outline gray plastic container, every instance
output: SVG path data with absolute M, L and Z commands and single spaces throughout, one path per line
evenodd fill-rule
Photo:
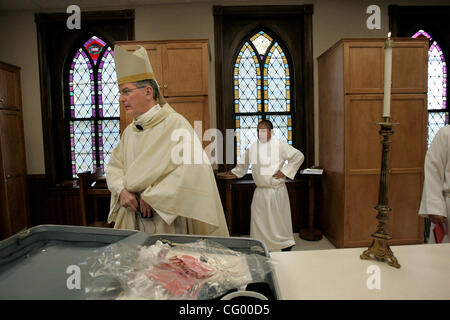
M 68 266 L 79 266 L 82 275 L 88 273 L 81 263 L 85 257 L 91 255 L 94 251 L 115 243 L 123 243 L 135 245 L 152 245 L 158 240 L 175 243 L 182 243 L 193 242 L 199 239 L 209 239 L 233 250 L 245 253 L 254 253 L 269 257 L 269 253 L 263 242 L 248 238 L 196 236 L 190 235 L 168 235 L 164 234 L 152 235 L 137 231 L 75 226 L 49 225 L 41 225 L 26 230 L 0 242 L 0 299 L 41 299 L 76 300 L 89 298 L 83 289 L 83 279 L 81 289 L 68 289 L 67 281 L 74 270 L 68 270 Z M 279 299 L 279 289 L 273 271 L 267 275 L 263 284 L 268 288 L 270 298 Z M 258 284 L 254 284 L 258 289 Z
M 59 299 L 66 300 L 87 298 L 83 289 L 69 289 L 66 282 L 73 272 L 67 273 L 68 266 L 80 264 L 81 257 L 91 254 L 94 250 L 120 241 L 125 243 L 144 244 L 148 239 L 148 235 L 142 232 L 127 230 L 118 230 L 103 228 L 68 226 L 42 225 L 28 229 L 0 242 L 0 299 Z

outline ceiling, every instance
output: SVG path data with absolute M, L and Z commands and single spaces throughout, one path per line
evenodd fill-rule
M 0 0 L 0 11 L 20 11 L 25 10 L 38 11 L 65 11 L 71 5 L 78 5 L 81 10 L 86 9 L 96 9 L 120 7 L 123 8 L 132 8 L 138 6 L 158 4 L 207 3 L 225 2 L 223 1 L 216 0 L 12 0 Z

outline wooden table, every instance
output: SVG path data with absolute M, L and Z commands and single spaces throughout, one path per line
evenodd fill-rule
M 404 300 L 417 299 L 425 300 L 432 299 L 450 299 L 450 244 L 426 244 L 420 245 L 391 246 L 391 248 L 401 264 L 401 269 L 393 268 L 386 263 L 368 260 L 361 260 L 360 256 L 366 248 L 281 252 L 272 252 L 271 256 L 275 262 L 275 272 L 281 297 L 281 299 L 295 300 L 312 299 L 361 299 L 365 300 L 394 299 L 400 299 Z M 369 268 L 379 268 L 380 289 L 368 289 L 367 284 L 370 277 L 374 277 L 374 271 Z M 373 286 L 374 282 L 369 281 Z
M 322 239 L 322 234 L 320 230 L 314 228 L 314 221 L 316 197 L 315 196 L 317 179 L 318 181 L 321 177 L 321 175 L 309 174 L 302 174 L 308 177 L 309 191 L 309 197 L 308 220 L 308 224 L 307 228 L 302 228 L 299 232 L 299 237 L 305 240 L 312 241 L 318 241 Z

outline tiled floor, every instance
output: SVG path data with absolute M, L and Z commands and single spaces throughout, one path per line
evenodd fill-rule
M 336 249 L 336 248 L 327 238 L 323 236 L 321 240 L 317 241 L 310 241 L 304 240 L 300 238 L 298 233 L 294 233 L 294 240 L 296 241 L 296 245 L 293 247 L 291 251 L 313 250 L 321 250 L 332 249 Z M 246 236 L 241 236 L 244 237 L 249 238 L 250 236 L 248 235 Z

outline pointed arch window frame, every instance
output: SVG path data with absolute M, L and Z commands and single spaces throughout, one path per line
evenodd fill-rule
M 417 38 L 421 37 L 429 40 L 431 44 L 428 52 L 429 56 L 428 61 L 428 65 L 430 68 L 430 61 L 433 57 L 433 53 L 436 49 L 438 54 L 434 57 L 439 57 L 442 70 L 442 99 L 440 103 L 442 104 L 440 108 L 433 106 L 431 101 L 435 101 L 435 99 L 430 99 L 430 89 L 429 85 L 430 81 L 430 71 L 428 68 L 428 91 L 427 95 L 428 107 L 427 105 L 428 113 L 428 122 L 427 143 L 427 147 L 429 146 L 435 135 L 440 128 L 450 123 L 449 111 L 447 101 L 447 81 L 448 75 L 445 56 L 439 44 L 426 30 L 420 29 L 411 38 Z
M 235 61 L 232 74 L 233 76 L 234 89 L 233 96 L 234 106 L 233 118 L 236 132 L 235 149 L 235 161 L 239 159 L 243 151 L 250 146 L 253 141 L 256 141 L 256 129 L 258 122 L 264 119 L 271 120 L 274 126 L 275 135 L 279 138 L 285 138 L 290 145 L 295 144 L 295 126 L 293 122 L 295 118 L 292 106 L 293 95 L 291 70 L 292 62 L 287 48 L 274 32 L 261 27 L 253 30 L 244 37 L 239 46 L 233 61 Z M 250 51 L 251 59 L 256 67 L 256 110 L 249 112 L 246 110 L 241 111 L 239 107 L 239 64 L 244 53 L 247 49 Z M 270 60 L 273 53 L 277 49 L 283 62 L 285 68 L 285 97 L 286 107 L 284 111 L 269 110 L 270 101 L 269 92 L 269 77 L 268 73 Z M 287 137 L 282 137 L 280 133 L 275 120 L 273 120 L 277 117 L 286 117 L 286 129 Z M 265 52 L 261 53 L 253 42 L 264 34 L 269 43 L 266 47 Z M 249 142 L 243 144 L 241 134 L 243 134 L 243 130 L 251 130 Z
M 104 115 L 104 108 L 105 102 L 103 98 L 104 89 L 105 61 L 110 54 L 113 57 L 112 45 L 103 37 L 93 34 L 79 42 L 69 56 L 67 72 L 64 78 L 67 80 L 64 92 L 66 93 L 67 101 L 65 111 L 65 129 L 68 139 L 67 144 L 69 153 L 68 160 L 72 178 L 78 178 L 77 173 L 85 171 L 95 171 L 98 167 L 105 173 L 105 167 L 110 154 L 120 138 L 120 106 L 118 100 L 118 86 L 116 96 L 117 100 L 115 103 L 117 106 L 116 116 Z M 90 111 L 90 116 L 87 114 L 78 118 L 75 111 L 75 103 L 73 81 L 73 70 L 75 61 L 80 55 L 83 57 L 89 71 L 90 100 L 91 104 Z M 77 134 L 81 138 L 90 139 L 92 165 L 81 168 L 77 164 L 76 139 Z M 95 53 L 89 51 L 90 46 L 96 38 L 103 46 L 99 52 Z M 84 122 L 85 130 L 76 132 L 75 123 Z M 106 140 L 110 145 L 109 150 L 104 150 Z M 111 144 L 111 135 L 115 136 Z M 107 125 L 112 123 L 112 129 Z

